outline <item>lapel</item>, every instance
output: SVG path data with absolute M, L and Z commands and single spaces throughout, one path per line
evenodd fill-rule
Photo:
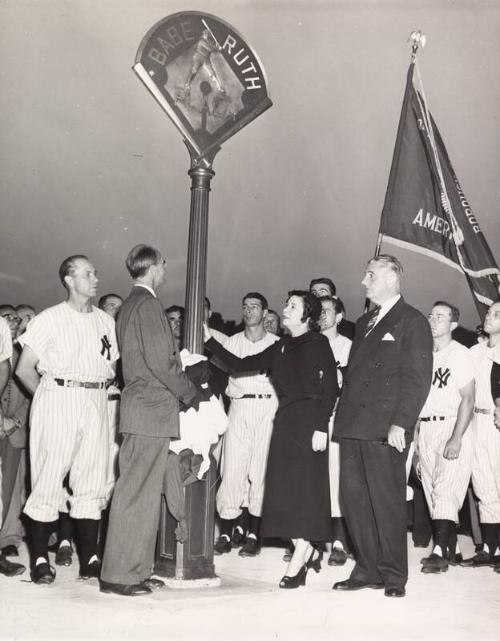
M 379 347 L 382 337 L 388 332 L 394 335 L 394 329 L 400 320 L 403 314 L 405 306 L 404 299 L 401 297 L 398 301 L 366 337 L 364 335 L 368 321 L 369 313 L 362 317 L 359 327 L 359 332 L 354 352 L 349 363 L 349 370 L 353 369 L 359 364 L 364 362 L 368 355 Z

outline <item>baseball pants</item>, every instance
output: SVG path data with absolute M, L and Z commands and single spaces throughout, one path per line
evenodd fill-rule
M 500 523 L 500 431 L 495 427 L 492 415 L 476 414 L 468 430 L 471 430 L 474 444 L 474 456 L 472 468 L 472 482 L 474 491 L 479 500 L 480 523 Z
M 242 506 L 248 505 L 249 513 L 255 516 L 261 516 L 268 453 L 274 418 L 278 403 L 274 397 L 269 399 L 232 399 L 230 408 L 228 429 L 224 437 L 224 446 L 221 465 L 222 481 L 216 497 L 218 515 L 224 519 L 235 519 L 240 515 Z
M 473 456 L 473 440 L 470 428 L 463 435 L 460 453 L 458 458 L 454 460 L 445 459 L 443 453 L 446 445 L 453 432 L 456 421 L 455 416 L 442 421 L 431 421 L 421 422 L 418 441 L 419 458 L 422 484 L 432 520 L 447 520 L 458 523 L 458 514 L 463 504 L 471 476 Z
M 70 514 L 73 518 L 99 520 L 106 503 L 107 475 L 109 456 L 109 435 L 106 391 L 102 389 L 68 388 L 59 387 L 55 383 L 42 381 L 36 391 L 33 400 L 31 414 L 30 447 L 31 478 L 32 490 L 23 511 L 32 519 L 43 522 L 51 522 L 57 520 L 61 509 L 69 497 L 63 486 L 63 480 L 69 471 L 69 484 L 72 490 Z

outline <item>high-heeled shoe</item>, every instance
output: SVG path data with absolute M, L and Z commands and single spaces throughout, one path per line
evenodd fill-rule
M 318 573 L 320 572 L 321 568 L 321 562 L 323 558 L 323 551 L 318 550 L 314 549 L 309 559 L 306 563 L 307 569 L 311 569 Z M 317 553 L 316 559 L 314 557 L 315 553 Z
M 306 582 L 307 568 L 305 564 L 295 576 L 291 576 L 285 575 L 281 580 L 278 587 L 285 589 L 294 589 L 300 586 L 305 586 Z

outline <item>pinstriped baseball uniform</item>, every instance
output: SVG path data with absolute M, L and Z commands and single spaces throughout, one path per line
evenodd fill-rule
M 228 417 L 229 421 L 224 441 L 221 469 L 222 480 L 216 499 L 218 513 L 222 519 L 234 519 L 240 515 L 242 506 L 247 506 L 251 515 L 261 516 L 267 458 L 274 417 L 278 403 L 275 391 L 267 375 L 260 373 L 248 376 L 230 377 L 226 392 L 231 401 Z M 232 353 L 241 358 L 260 353 L 279 339 L 276 335 L 268 333 L 259 341 L 253 342 L 246 338 L 244 331 L 226 339 L 224 347 Z M 270 398 L 242 398 L 245 394 L 258 395 L 270 395 Z
M 340 464 L 339 449 L 339 443 L 331 440 L 335 415 L 335 410 L 330 419 L 328 428 L 329 432 L 329 475 L 330 485 L 331 517 L 342 517 L 342 512 L 340 507 L 339 494 Z M 342 373 L 339 368 L 347 366 L 352 342 L 351 340 L 339 334 L 334 338 L 330 338 L 328 329 L 322 332 L 329 339 L 330 345 L 336 361 L 338 370 L 338 382 L 340 389 L 342 385 Z
M 476 382 L 476 391 L 475 408 L 489 413 L 475 412 L 472 429 L 475 451 L 472 472 L 472 479 L 474 491 L 479 500 L 479 511 L 481 523 L 500 523 L 500 431 L 495 427 L 493 412 L 495 407 L 491 392 L 491 374 L 492 364 L 496 353 L 494 348 L 489 348 L 487 342 L 482 342 L 469 349 L 474 362 L 474 370 Z
M 431 389 L 420 415 L 421 420 L 418 438 L 418 447 L 422 484 L 432 520 L 447 520 L 458 522 L 458 513 L 462 506 L 470 479 L 474 447 L 472 433 L 470 426 L 464 433 L 458 458 L 454 460 L 445 459 L 443 455 L 445 447 L 453 432 L 456 422 L 459 407 L 462 399 L 459 391 L 474 379 L 474 368 L 470 350 L 453 340 L 447 346 L 433 354 L 433 375 Z
M 12 358 L 12 343 L 11 332 L 8 324 L 4 318 L 0 317 L 0 362 L 8 360 Z M 0 528 L 2 524 L 3 507 L 2 498 L 2 493 L 0 490 Z M 0 464 L 0 489 L 2 486 L 2 478 L 1 461 Z
M 114 376 L 113 364 L 118 358 L 114 319 L 95 306 L 90 313 L 77 312 L 64 302 L 42 312 L 30 322 L 26 331 L 18 340 L 21 344 L 30 348 L 39 359 L 37 368 L 42 378 L 34 396 L 31 409 L 30 454 L 32 489 L 24 510 L 26 514 L 37 521 L 50 522 L 58 519 L 58 512 L 63 510 L 67 496 L 63 486 L 63 478 L 70 472 L 69 480 L 72 491 L 70 515 L 78 519 L 99 519 L 106 502 L 106 488 L 109 447 L 107 396 L 105 388 L 91 389 L 80 387 L 65 387 L 58 385 L 55 379 L 83 382 L 104 383 Z

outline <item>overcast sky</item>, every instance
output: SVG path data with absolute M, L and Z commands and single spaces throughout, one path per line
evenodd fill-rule
M 360 282 L 366 260 L 373 252 L 390 166 L 410 52 L 407 37 L 412 30 L 423 29 L 429 44 L 418 56 L 427 98 L 462 186 L 498 262 L 500 255 L 500 54 L 500 10 L 498 1 L 402 0 L 300 0 L 199 0 L 194 4 L 166 0 L 3 0 L 0 6 L 1 111 L 0 180 L 2 219 L 0 242 L 0 302 L 31 302 L 39 309 L 59 302 L 65 295 L 57 279 L 57 267 L 68 254 L 86 253 L 100 272 L 100 293 L 114 291 L 126 296 L 130 284 L 123 263 L 128 250 L 140 241 L 157 245 L 168 259 L 168 282 L 159 294 L 165 304 L 183 304 L 190 193 L 189 158 L 178 132 L 131 70 L 141 39 L 156 22 L 177 11 L 193 9 L 209 12 L 229 22 L 254 46 L 266 70 L 274 106 L 226 143 L 215 160 L 210 205 L 208 288 L 213 307 L 227 318 L 239 319 L 241 295 L 250 290 L 260 290 L 279 311 L 288 289 L 306 286 L 311 278 L 325 274 L 333 278 L 352 319 L 361 313 L 364 295 Z M 405 298 L 426 312 L 434 299 L 445 298 L 461 307 L 464 325 L 473 327 L 479 321 L 464 279 L 458 272 L 427 258 L 388 246 L 384 248 L 400 257 L 405 266 Z

